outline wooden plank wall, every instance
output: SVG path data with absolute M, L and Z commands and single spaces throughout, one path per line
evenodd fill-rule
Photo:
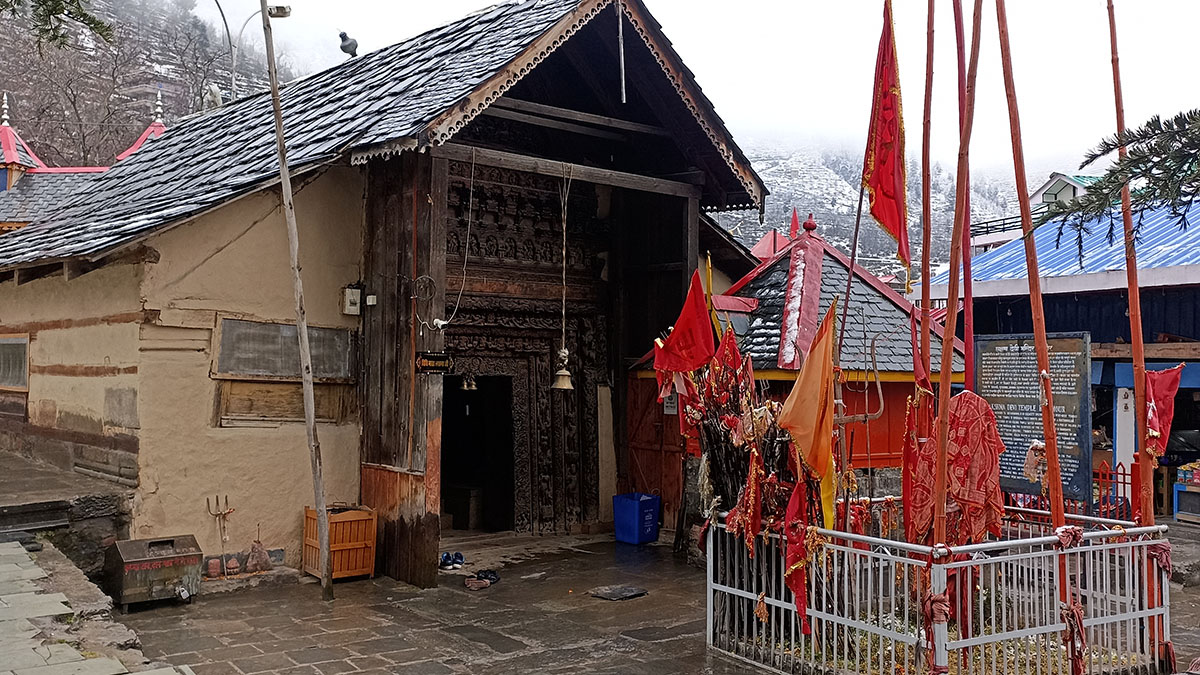
M 379 510 L 380 545 L 377 556 L 377 570 L 389 576 L 424 588 L 436 585 L 440 503 L 439 494 L 442 376 L 415 372 L 416 352 L 442 350 L 443 333 L 419 322 L 439 317 L 444 306 L 445 270 L 444 219 L 447 161 L 412 152 L 368 165 L 367 225 L 364 279 L 366 296 L 375 295 L 375 305 L 364 303 L 363 393 L 362 502 Z

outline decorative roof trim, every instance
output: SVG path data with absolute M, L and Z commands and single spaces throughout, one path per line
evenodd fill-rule
M 659 46 L 657 37 L 651 32 L 662 34 L 658 30 L 649 28 L 649 21 L 642 14 L 643 6 L 639 0 L 622 0 L 620 4 L 626 16 L 637 31 L 693 116 L 753 201 L 752 207 L 763 208 L 766 191 L 765 186 L 744 157 L 738 157 L 740 152 L 728 131 L 719 119 L 710 119 L 710 114 L 715 118 L 711 103 L 706 100 L 698 101 L 691 91 L 696 85 L 689 77 L 687 82 L 682 74 L 688 72 L 672 49 Z
M 373 159 L 385 159 L 399 154 L 403 152 L 418 149 L 418 139 L 411 137 L 407 137 L 352 151 L 350 155 L 350 165 L 362 165 Z
M 507 66 L 485 82 L 466 98 L 427 124 L 424 131 L 429 145 L 442 145 L 450 139 L 496 101 L 571 37 L 591 21 L 598 13 L 611 4 L 613 0 L 583 0 L 576 9 L 563 17 L 541 36 L 535 40 Z
M 447 142 L 608 6 L 615 0 L 584 0 L 575 10 L 561 19 L 506 67 L 478 88 L 464 100 L 429 123 L 424 130 L 425 143 L 436 146 Z M 629 20 L 692 115 L 751 198 L 750 203 L 733 203 L 712 211 L 763 208 L 766 188 L 747 161 L 740 157 L 732 137 L 721 121 L 710 114 L 711 104 L 692 93 L 695 83 L 680 76 L 686 70 L 671 49 L 660 46 L 656 34 L 647 27 L 649 23 L 637 0 L 621 0 L 618 5 Z M 365 161 L 356 152 L 352 164 Z

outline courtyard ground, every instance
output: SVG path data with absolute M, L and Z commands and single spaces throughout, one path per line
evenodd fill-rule
M 462 574 L 442 574 L 439 588 L 420 591 L 385 578 L 336 584 L 337 601 L 324 603 L 317 584 L 262 587 L 234 593 L 197 597 L 192 605 L 161 604 L 130 612 L 123 621 L 140 636 L 145 656 L 178 665 L 189 665 L 197 675 L 285 674 L 290 675 L 333 675 L 357 672 L 382 673 L 743 673 L 745 666 L 705 652 L 704 573 L 676 560 L 667 546 L 632 547 L 610 541 L 581 544 L 500 567 L 501 583 L 479 592 L 465 589 Z M 587 590 L 612 583 L 645 587 L 647 596 L 623 601 L 607 601 L 591 597 Z

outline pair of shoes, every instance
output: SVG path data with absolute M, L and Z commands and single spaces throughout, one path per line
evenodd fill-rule
M 456 552 L 452 555 L 447 552 L 443 552 L 440 557 L 439 568 L 443 570 L 461 569 L 465 563 L 465 558 L 461 552 Z
M 494 584 L 499 582 L 499 576 L 494 570 L 483 570 L 478 573 L 468 576 L 464 581 L 464 585 L 470 590 L 481 590 L 489 587 Z

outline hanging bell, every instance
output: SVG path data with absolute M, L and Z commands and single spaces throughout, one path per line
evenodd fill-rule
M 556 372 L 550 389 L 561 390 L 573 390 L 573 386 L 570 372 L 565 366 Z
M 558 351 L 559 363 L 559 368 L 555 374 L 551 385 L 551 389 L 560 390 L 573 390 L 571 375 L 567 367 L 569 355 L 567 349 L 564 347 Z

